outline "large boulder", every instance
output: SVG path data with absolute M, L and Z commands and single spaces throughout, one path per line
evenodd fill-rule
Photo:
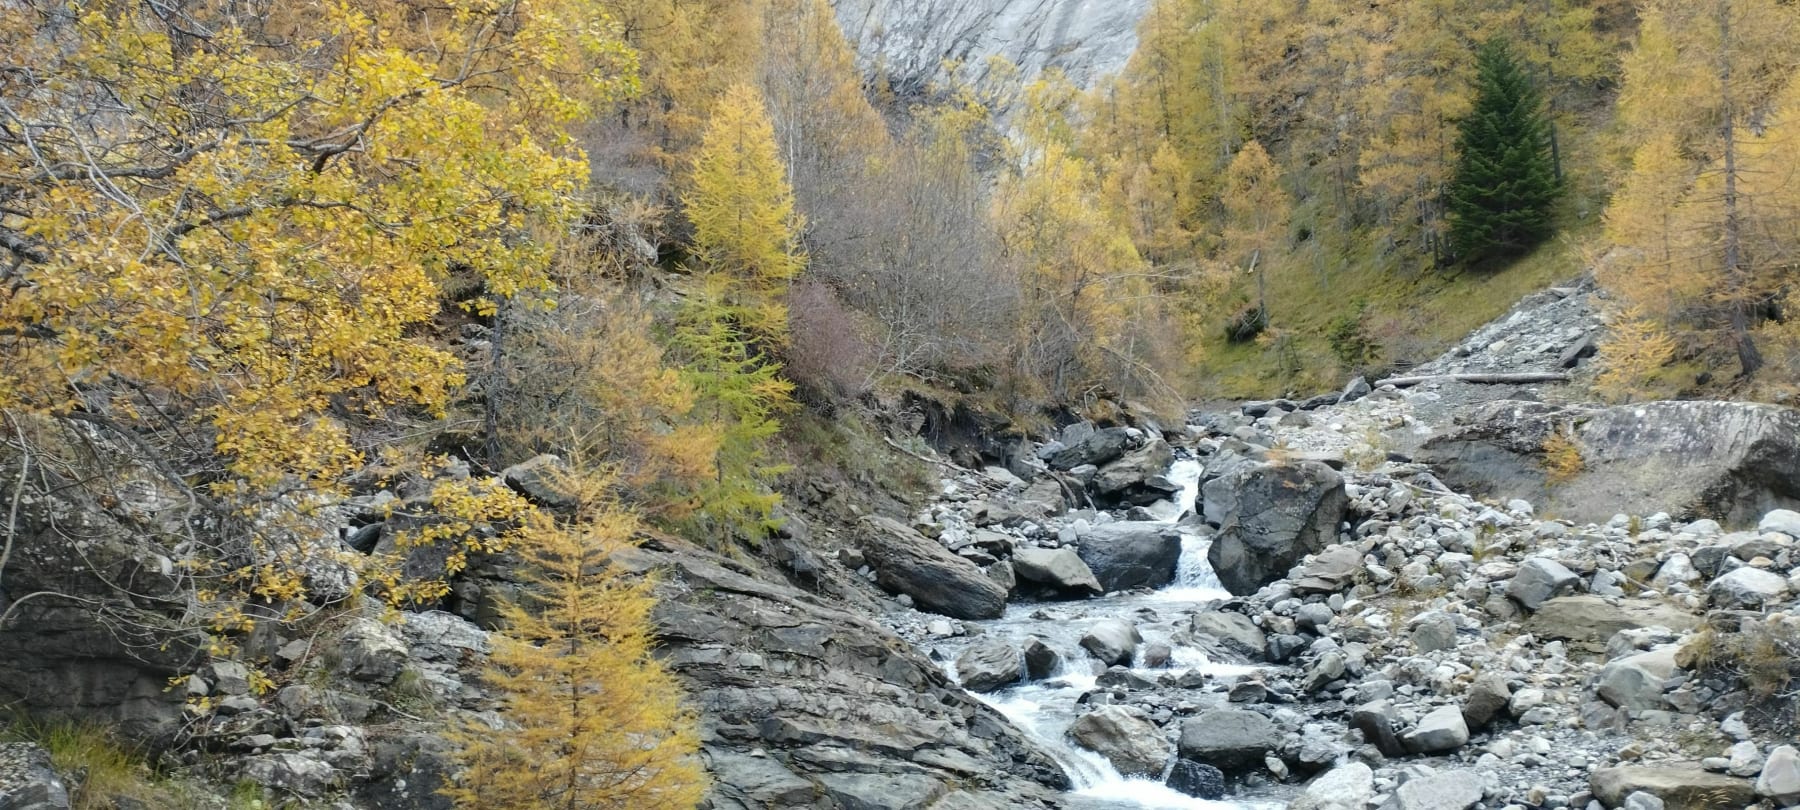
M 1800 508 L 1800 410 L 1766 405 L 1729 402 L 1652 402 L 1613 407 L 1566 406 L 1504 400 L 1473 407 L 1458 416 L 1459 427 L 1428 440 L 1415 458 L 1434 467 L 1438 477 L 1455 490 L 1500 500 L 1523 499 L 1548 512 L 1579 522 L 1604 522 L 1616 513 L 1647 514 L 1666 511 L 1680 518 L 1710 517 L 1732 525 L 1752 525 L 1774 508 Z M 1546 440 L 1561 434 L 1578 448 L 1581 463 L 1571 479 L 1553 481 L 1543 457 Z
M 971 774 L 981 774 L 981 795 L 995 807 L 1026 807 L 1068 785 L 1067 775 L 1044 750 L 946 674 L 942 663 L 930 659 L 872 619 L 880 604 L 860 595 L 850 604 L 817 595 L 754 567 L 760 561 L 731 559 L 677 540 L 663 539 L 615 554 L 612 562 L 630 575 L 655 575 L 657 597 L 653 616 L 660 658 L 688 687 L 713 784 L 709 800 L 714 808 L 801 807 L 835 796 L 844 807 L 884 805 L 850 805 L 841 796 L 867 796 L 860 783 L 838 780 L 852 751 L 855 772 L 876 783 L 916 774 L 921 792 L 893 793 L 896 802 L 932 795 L 931 785 L 969 784 Z
M 204 660 L 205 623 L 192 619 L 192 576 L 182 573 L 183 546 L 194 546 L 196 526 L 216 519 L 196 510 L 183 482 L 171 480 L 139 458 L 133 441 L 97 427 L 14 413 L 8 440 L 0 444 L 0 528 L 8 548 L 1 577 L 0 605 L 12 614 L 0 635 L 0 702 L 14 712 L 47 720 L 67 719 L 105 725 L 132 742 L 169 739 L 184 728 L 183 693 L 168 688 L 171 679 L 194 672 Z M 276 548 L 292 539 L 276 527 L 265 538 Z M 34 448 L 29 459 L 15 449 L 22 444 Z M 203 534 L 199 543 L 219 542 L 216 535 Z M 337 541 L 329 528 L 323 530 L 334 545 Z
M 1757 794 L 1771 799 L 1783 806 L 1800 805 L 1800 752 L 1792 745 L 1784 745 L 1776 748 L 1771 752 L 1762 769 L 1756 785 Z
M 1173 462 L 1172 448 L 1163 440 L 1153 440 L 1143 447 L 1101 467 L 1089 485 L 1097 499 L 1104 504 L 1147 505 L 1166 498 L 1180 490 L 1164 476 Z
M 1596 691 L 1603 700 L 1617 708 L 1629 710 L 1648 710 L 1664 708 L 1663 685 L 1678 669 L 1676 659 L 1677 647 L 1671 646 L 1662 649 L 1638 654 L 1609 663 L 1602 669 Z
M 1015 551 L 1012 561 L 1013 571 L 1019 580 L 1037 587 L 1029 589 L 1061 596 L 1076 597 L 1103 594 L 1105 590 L 1088 565 L 1073 548 L 1050 549 L 1034 548 L 1022 548 Z
M 1546 600 L 1570 593 L 1580 585 L 1580 577 L 1555 560 L 1543 557 L 1532 557 L 1522 562 L 1517 572 L 1507 587 L 1507 594 L 1528 610 L 1537 610 Z
M 1459 706 L 1449 705 L 1438 708 L 1424 716 L 1415 727 L 1403 736 L 1402 742 L 1410 752 L 1427 754 L 1453 751 L 1468 743 L 1470 732 Z
M 1178 750 L 1181 757 L 1212 765 L 1228 772 L 1259 767 L 1267 753 L 1277 748 L 1281 741 L 1279 732 L 1269 719 L 1255 712 L 1241 709 L 1220 708 L 1206 711 L 1185 721 L 1181 728 Z
M 1596 770 L 1590 777 L 1590 787 L 1596 798 L 1609 809 L 1624 806 L 1626 798 L 1634 793 L 1643 792 L 1662 800 L 1668 810 L 1712 810 L 1716 808 L 1740 808 L 1757 803 L 1756 787 L 1750 780 L 1709 772 L 1695 763 L 1658 763 L 1645 766 L 1626 766 Z
M 1025 673 L 1022 653 L 1005 640 L 995 638 L 977 643 L 966 650 L 957 658 L 956 667 L 959 680 L 966 689 L 980 693 L 992 692 L 1019 682 Z
M 866 560 L 876 572 L 877 584 L 889 591 L 909 595 L 921 609 L 960 619 L 997 619 L 1004 610 L 1006 590 L 972 562 L 948 551 L 937 542 L 890 518 L 873 516 L 864 519 L 861 549 Z
M 1106 705 L 1078 718 L 1067 733 L 1079 745 L 1106 758 L 1123 776 L 1160 777 L 1172 753 L 1171 747 L 1159 728 L 1147 719 L 1142 710 L 1130 706 Z
M 1194 634 L 1215 639 L 1226 649 L 1252 661 L 1261 660 L 1264 656 L 1267 644 L 1266 634 L 1247 616 L 1237 613 L 1215 611 L 1195 614 L 1191 621 L 1191 630 Z
M 1157 588 L 1170 584 L 1176 577 L 1181 550 L 1181 537 L 1177 529 L 1167 524 L 1148 522 L 1117 522 L 1093 527 L 1078 537 L 1078 554 L 1091 570 L 1104 590 L 1111 591 L 1135 588 Z
M 1099 466 L 1108 464 L 1124 456 L 1134 443 L 1134 432 L 1129 429 L 1116 427 L 1096 430 L 1073 442 L 1065 442 L 1066 446 L 1050 455 L 1046 460 L 1053 470 L 1064 471 L 1087 465 Z M 1071 438 L 1066 431 L 1065 438 Z
M 1247 595 L 1281 577 L 1306 556 L 1318 552 L 1334 540 L 1348 504 L 1343 477 L 1323 463 L 1308 461 L 1295 464 L 1265 464 L 1240 468 L 1207 482 L 1204 487 L 1206 518 L 1220 527 L 1209 548 L 1208 559 L 1224 586 L 1235 595 Z
M 1699 617 L 1660 601 L 1644 599 L 1626 599 L 1611 601 L 1593 594 L 1553 598 L 1543 602 L 1526 623 L 1525 630 L 1539 638 L 1568 641 L 1591 652 L 1602 652 L 1608 640 L 1621 631 L 1658 627 L 1664 627 L 1678 632 L 1697 628 L 1700 623 Z
M 1143 640 L 1135 625 L 1122 619 L 1108 619 L 1097 623 L 1079 641 L 1080 646 L 1096 659 L 1106 666 L 1128 666 L 1132 661 L 1138 645 Z
M 1712 604 L 1716 607 L 1726 609 L 1757 609 L 1780 600 L 1788 594 L 1788 582 L 1780 575 L 1756 568 L 1744 567 L 1730 572 L 1714 580 L 1707 588 L 1707 593 Z
M 1217 801 L 1225 797 L 1226 781 L 1223 771 L 1213 766 L 1185 759 L 1177 759 L 1164 783 L 1167 787 L 1185 795 L 1210 801 Z

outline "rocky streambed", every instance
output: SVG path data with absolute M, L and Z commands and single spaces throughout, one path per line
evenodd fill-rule
M 1522 496 L 1496 501 L 1458 493 L 1399 447 L 1472 454 L 1496 435 L 1479 413 L 1558 412 L 1529 403 L 1485 405 L 1465 424 L 1429 424 L 1444 393 L 1427 386 L 1407 391 L 1387 389 L 1304 413 L 1289 403 L 1259 403 L 1237 413 L 1198 414 L 1185 430 L 1076 428 L 1008 466 L 1043 464 L 1030 479 L 1059 481 L 1088 501 L 1045 504 L 1045 488 L 999 466 L 946 477 L 941 498 L 911 521 L 916 531 L 1002 586 L 1011 599 L 997 616 L 888 611 L 882 622 L 935 659 L 947 675 L 1005 716 L 1070 776 L 1065 806 L 1096 808 L 1263 806 L 1404 810 L 1491 808 L 1786 807 L 1798 802 L 1792 686 L 1800 672 L 1800 523 L 1779 475 L 1765 475 L 1772 438 L 1709 442 L 1699 436 L 1790 419 L 1789 412 L 1750 405 L 1638 408 L 1609 417 L 1635 427 L 1589 434 L 1583 445 L 1593 465 L 1551 485 L 1542 466 L 1533 488 L 1615 480 L 1632 464 L 1686 467 L 1661 489 L 1688 519 L 1640 509 L 1652 486 L 1639 477 L 1630 510 L 1589 523 L 1542 514 Z M 1685 438 L 1625 452 L 1610 444 L 1672 434 Z M 1736 532 L 1699 513 L 1708 507 L 1737 520 Z M 1513 445 L 1521 464 L 1536 463 L 1525 439 Z M 1742 502 L 1771 508 L 1742 524 Z M 884 580 L 907 603 L 905 581 Z

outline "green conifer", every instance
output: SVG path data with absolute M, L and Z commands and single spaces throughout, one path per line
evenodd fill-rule
M 1555 167 L 1541 93 L 1503 40 L 1492 40 L 1479 48 L 1475 99 L 1472 111 L 1460 121 L 1459 160 L 1449 191 L 1450 240 L 1459 256 L 1473 263 L 1523 253 L 1548 238 L 1554 231 L 1554 206 L 1562 191 Z

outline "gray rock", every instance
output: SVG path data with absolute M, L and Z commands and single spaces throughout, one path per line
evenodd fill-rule
M 1680 553 L 1670 555 L 1658 569 L 1651 581 L 1652 586 L 1665 590 L 1673 585 L 1691 583 L 1700 579 L 1701 575 L 1688 555 Z
M 1301 630 L 1314 633 L 1322 636 L 1327 634 L 1329 626 L 1335 615 L 1328 605 L 1320 603 L 1310 603 L 1301 606 L 1295 616 L 1296 626 Z
M 1649 793 L 1639 791 L 1633 793 L 1626 797 L 1623 806 L 1626 810 L 1666 810 L 1666 803 L 1661 799 Z
M 1421 719 L 1417 725 L 1402 737 L 1402 742 L 1408 750 L 1417 753 L 1441 753 L 1456 750 L 1469 742 L 1470 732 L 1460 708 L 1455 706 L 1445 706 L 1434 710 Z
M 1567 641 L 1592 652 L 1604 652 L 1607 641 L 1622 631 L 1664 627 L 1678 632 L 1699 627 L 1699 619 L 1691 614 L 1660 601 L 1644 599 L 1625 599 L 1614 603 L 1590 594 L 1552 599 L 1542 604 L 1526 623 L 1526 630 L 1540 638 Z
M 1078 718 L 1069 730 L 1070 737 L 1083 747 L 1104 757 L 1123 775 L 1156 777 L 1161 775 L 1173 751 L 1159 728 L 1148 720 L 1142 711 L 1133 707 L 1108 704 Z
M 568 467 L 559 457 L 549 454 L 543 454 L 502 470 L 501 477 L 507 485 L 535 504 L 554 509 L 573 509 L 578 503 L 578 499 L 571 486 Z
M 1783 805 L 1792 805 L 1800 803 L 1800 753 L 1793 745 L 1784 745 L 1774 749 L 1767 758 L 1756 784 L 1756 790 L 1759 795 L 1770 798 Z
M 1302 577 L 1294 582 L 1295 593 L 1300 595 L 1337 593 L 1352 584 L 1357 574 L 1363 567 L 1363 555 L 1353 546 L 1341 545 L 1331 547 L 1320 553 L 1304 566 Z
M 1104 465 L 1122 457 L 1132 445 L 1131 431 L 1124 428 L 1108 428 L 1099 430 L 1079 441 L 1052 455 L 1046 460 L 1052 469 L 1063 471 L 1086 465 Z
M 338 647 L 339 657 L 337 671 L 352 679 L 377 684 L 390 684 L 406 666 L 409 659 L 409 649 L 394 628 L 376 620 L 363 618 L 354 620 L 343 633 Z
M 1756 802 L 1757 796 L 1753 783 L 1748 780 L 1707 772 L 1695 763 L 1668 762 L 1641 766 L 1625 766 L 1595 770 L 1590 777 L 1590 787 L 1596 798 L 1608 808 L 1620 808 L 1630 794 L 1642 792 L 1662 800 L 1669 810 L 1709 810 L 1713 808 L 1741 808 Z
M 1181 550 L 1181 538 L 1178 530 L 1167 524 L 1148 522 L 1117 522 L 1091 528 L 1081 534 L 1077 540 L 1080 559 L 1090 568 L 1102 588 L 1108 592 L 1135 588 L 1158 588 L 1172 583 L 1176 576 Z
M 1778 532 L 1800 540 L 1800 513 L 1790 509 L 1777 509 L 1765 514 L 1758 524 L 1758 533 Z
M 1012 561 L 1013 571 L 1020 580 L 1042 586 L 1061 594 L 1076 596 L 1103 594 L 1104 590 L 1092 571 L 1074 550 L 1069 548 L 1050 549 L 1032 548 L 1021 548 L 1015 551 Z
M 1423 776 L 1415 776 L 1398 787 L 1380 810 L 1467 810 L 1483 799 L 1482 779 L 1478 774 L 1467 771 L 1450 771 Z
M 1342 653 L 1331 651 L 1321 656 L 1307 672 L 1300 682 L 1300 687 L 1306 694 L 1316 694 L 1332 683 L 1344 677 L 1347 670 L 1347 661 Z
M 1000 638 L 993 638 L 973 644 L 957 658 L 956 667 L 958 676 L 964 688 L 977 693 L 991 692 L 1018 683 L 1024 676 L 1023 655 L 1009 643 Z
M 817 788 L 813 783 L 798 776 L 772 757 L 747 755 L 740 753 L 708 749 L 708 771 L 719 786 L 714 792 L 752 803 L 756 807 L 780 807 L 801 806 L 815 798 Z
M 340 785 L 343 776 L 328 764 L 301 753 L 280 752 L 246 759 L 239 764 L 241 778 L 257 784 L 301 797 L 314 799 L 322 797 Z
M 1235 595 L 1247 595 L 1283 576 L 1307 555 L 1317 553 L 1334 540 L 1348 504 L 1342 476 L 1323 463 L 1305 461 L 1294 465 L 1268 464 L 1237 469 L 1204 484 L 1205 516 L 1221 528 L 1209 547 L 1208 560 L 1226 588 Z
M 1165 481 L 1156 480 L 1168 471 L 1173 461 L 1172 448 L 1163 440 L 1155 440 L 1101 467 L 1088 486 L 1104 504 L 1121 503 L 1144 505 L 1168 496 L 1171 492 Z
M 1108 619 L 1097 623 L 1080 640 L 1080 646 L 1092 656 L 1107 666 L 1130 665 L 1142 637 L 1133 623 L 1120 619 Z
M 1254 661 L 1264 657 L 1267 639 L 1263 631 L 1248 617 L 1238 613 L 1222 612 L 1205 612 L 1194 615 L 1191 621 L 1191 631 L 1197 635 L 1214 638 L 1229 650 Z
M 1336 767 L 1317 777 L 1308 784 L 1300 795 L 1289 804 L 1288 810 L 1366 810 L 1366 806 L 1374 794 L 1373 773 L 1369 766 L 1360 762 L 1351 762 Z
M 1027 640 L 1023 652 L 1027 677 L 1032 680 L 1043 680 L 1055 674 L 1061 666 L 1061 656 L 1053 649 L 1039 639 L 1034 637 Z
M 1260 713 L 1240 709 L 1223 708 L 1208 710 L 1183 722 L 1178 747 L 1180 757 L 1219 767 L 1227 773 L 1261 765 L 1264 755 L 1280 746 L 1280 736 L 1274 724 Z
M 1411 632 L 1411 638 L 1414 646 L 1420 654 L 1456 648 L 1457 643 L 1456 623 L 1453 617 L 1440 611 L 1431 611 L 1419 617 Z
M 1352 714 L 1352 724 L 1363 732 L 1363 736 L 1385 756 L 1396 757 L 1408 753 L 1406 747 L 1400 740 L 1397 733 L 1398 715 L 1392 703 L 1384 699 L 1371 701 L 1356 707 Z
M 1219 768 L 1187 759 L 1177 759 L 1165 781 L 1166 786 L 1184 795 L 1211 801 L 1216 801 L 1224 798 L 1226 790 L 1225 775 Z
M 1721 576 L 1708 585 L 1707 592 L 1712 604 L 1716 607 L 1726 609 L 1758 609 L 1779 600 L 1788 594 L 1787 581 L 1779 575 L 1769 571 L 1744 566 Z
M 997 619 L 1004 611 L 1006 592 L 973 563 L 950 552 L 937 542 L 892 519 L 875 516 L 864 518 L 861 548 L 868 562 L 876 571 L 877 583 L 889 591 L 909 595 L 921 609 L 960 619 Z
M 1362 399 L 1374 391 L 1366 377 L 1358 376 L 1349 381 L 1338 397 L 1337 404 L 1347 404 Z
M 1542 557 L 1533 557 L 1524 561 L 1507 587 L 1507 594 L 1525 608 L 1534 611 L 1551 598 L 1567 594 L 1576 589 L 1580 583 L 1580 577 L 1555 560 Z
M 1647 514 L 1658 512 L 1709 516 L 1729 524 L 1750 524 L 1775 508 L 1800 509 L 1800 411 L 1776 406 L 1729 402 L 1649 402 L 1612 407 L 1560 406 L 1537 402 L 1503 401 L 1479 405 L 1458 416 L 1460 427 L 1430 439 L 1416 456 L 1454 490 L 1497 499 L 1523 498 L 1536 504 L 1540 510 L 1579 522 L 1603 523 L 1616 513 Z M 1557 430 L 1567 430 L 1581 451 L 1582 469 L 1573 479 L 1551 487 L 1541 458 L 1546 437 Z
M 1733 745 L 1728 752 L 1726 772 L 1734 776 L 1749 778 L 1758 776 L 1764 769 L 1766 760 L 1760 748 L 1753 741 L 1742 741 Z
M 1666 702 L 1663 696 L 1663 683 L 1676 672 L 1676 647 L 1672 646 L 1611 662 L 1602 669 L 1596 692 L 1606 702 L 1621 709 L 1636 711 L 1666 708 Z
M 924 773 L 920 786 L 962 784 L 979 773 L 984 794 L 1000 807 L 1029 806 L 1051 790 L 1068 786 L 1067 775 L 1043 749 L 943 673 L 943 668 L 870 618 L 880 604 L 860 595 L 850 604 L 826 599 L 784 581 L 757 577 L 742 563 L 696 547 L 673 544 L 621 550 L 612 561 L 626 574 L 657 574 L 657 599 L 653 614 L 661 661 L 686 683 L 709 758 L 730 754 L 757 760 L 757 751 L 778 752 L 782 768 L 813 787 L 796 801 L 751 798 L 739 787 L 737 774 L 714 771 L 713 808 L 803 807 L 822 801 L 847 802 L 824 788 L 827 775 L 850 771 L 879 778 Z M 780 777 L 780 769 L 756 767 L 741 778 Z M 848 782 L 831 785 L 845 795 L 857 794 L 859 784 Z M 412 809 L 410 804 L 375 804 L 379 806 Z
M 1486 727 L 1490 722 L 1508 707 L 1512 694 L 1505 678 L 1495 673 L 1488 673 L 1480 676 L 1475 680 L 1463 702 L 1461 710 L 1465 723 L 1470 730 L 1479 730 Z
M 0 743 L 0 810 L 69 810 L 71 804 L 67 786 L 53 768 L 49 752 L 33 743 L 17 742 L 13 743 Z
M 946 83 L 946 61 L 966 65 L 978 87 L 987 75 L 989 58 L 1000 57 L 1020 70 L 1018 80 L 1029 83 L 1050 67 L 1063 72 L 1082 88 L 1122 68 L 1136 49 L 1138 23 L 1150 7 L 1147 0 L 1133 0 L 1095 5 L 1063 2 L 1046 4 L 1016 0 L 984 0 L 980 2 L 902 2 L 898 0 L 840 0 L 835 6 L 839 22 L 857 52 L 866 76 L 880 75 L 904 96 Z
M 937 779 L 921 774 L 826 773 L 820 776 L 818 781 L 825 787 L 825 792 L 845 810 L 924 810 L 948 793 L 945 785 Z

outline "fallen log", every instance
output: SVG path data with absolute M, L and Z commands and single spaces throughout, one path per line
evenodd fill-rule
M 1390 378 L 1376 382 L 1374 387 L 1393 386 L 1400 389 L 1434 382 L 1461 382 L 1475 384 L 1511 384 L 1566 383 L 1571 379 L 1568 374 L 1553 372 L 1532 372 L 1530 373 L 1477 373 L 1451 374 Z

